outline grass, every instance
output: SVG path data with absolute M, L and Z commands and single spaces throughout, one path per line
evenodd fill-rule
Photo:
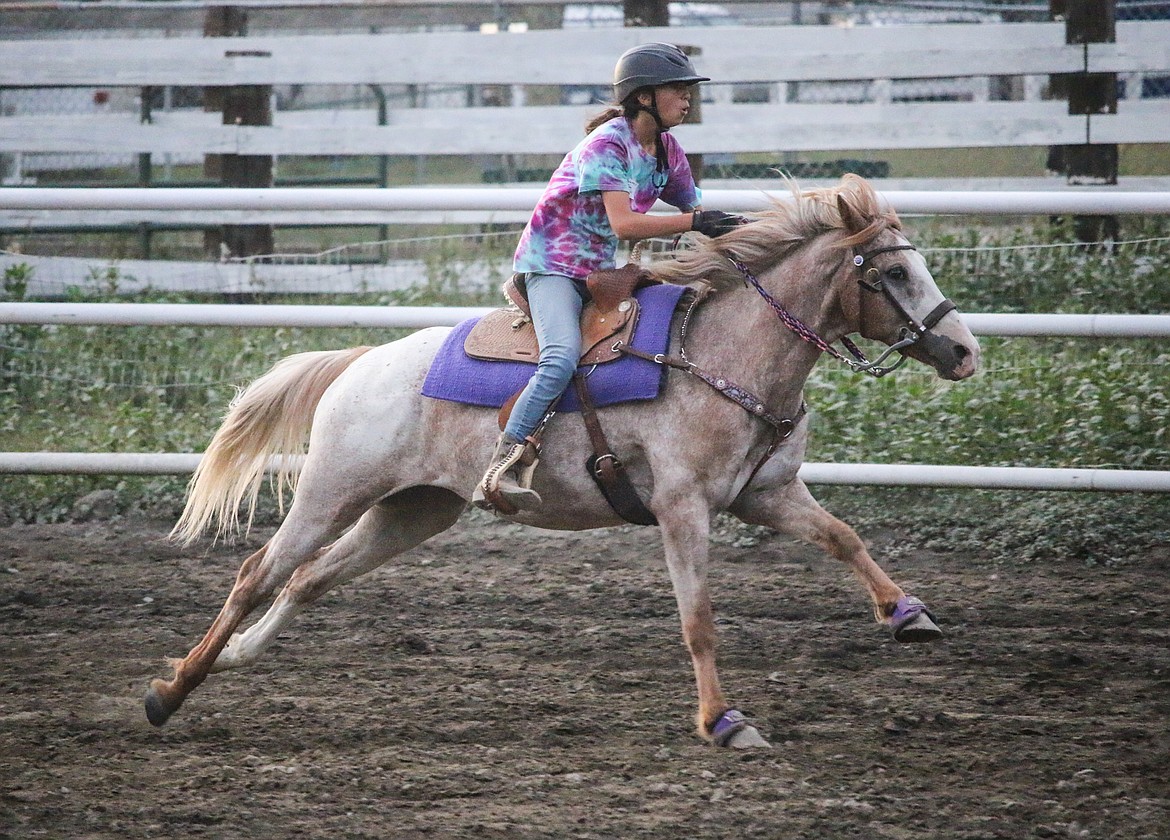
M 881 381 L 860 377 L 827 359 L 816 367 L 806 392 L 815 417 L 809 461 L 1170 469 L 1170 352 L 1153 340 L 1112 341 L 984 338 L 984 371 L 967 383 L 946 383 L 914 363 Z M 234 392 L 288 353 L 391 340 L 396 334 L 356 330 L 22 326 L 0 326 L 0 451 L 202 451 Z M 894 526 L 914 534 L 909 546 L 946 545 L 1003 551 L 1027 557 L 1072 556 L 1091 562 L 1122 562 L 1165 542 L 1170 504 L 1165 496 L 822 488 L 816 494 L 850 521 L 865 527 Z M 1044 246 L 1071 241 L 1067 228 L 961 227 L 914 220 L 912 238 L 928 254 L 940 286 L 967 311 L 1098 312 L 1170 312 L 1170 249 L 1128 247 L 1116 250 Z M 154 477 L 8 476 L 0 485 L 0 519 L 49 522 L 67 519 L 76 499 L 95 488 L 116 489 L 122 508 L 173 517 L 181 507 L 183 479 Z M 459 240 L 444 240 L 427 256 L 428 282 L 395 295 L 328 298 L 340 303 L 479 304 L 497 300 L 497 292 L 463 289 L 449 267 L 463 257 Z M 102 276 L 80 282 L 75 298 L 100 301 L 117 281 Z M 1165 220 L 1127 225 L 1128 238 L 1168 236 Z M 28 277 L 16 268 L 4 280 L 8 299 L 22 298 Z M 979 244 L 1003 246 L 993 251 L 952 250 Z
M 1170 464 L 1170 403 L 1163 387 L 1170 369 L 1170 355 L 1154 341 L 1111 342 L 1107 345 L 1068 340 L 986 339 L 981 342 L 985 353 L 985 368 L 972 382 L 945 383 L 921 367 L 907 368 L 880 380 L 858 378 L 831 365 L 818 365 L 808 387 L 818 414 L 809 460 L 846 462 L 974 464 L 992 466 L 1168 468 Z

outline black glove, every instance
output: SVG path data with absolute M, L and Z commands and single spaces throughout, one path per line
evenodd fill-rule
M 692 217 L 692 230 L 713 238 L 726 233 L 741 225 L 745 224 L 749 221 L 745 217 L 716 210 L 695 210 Z

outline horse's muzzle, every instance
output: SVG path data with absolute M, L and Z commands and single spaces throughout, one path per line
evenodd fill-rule
M 905 351 L 908 355 L 934 368 L 942 378 L 953 381 L 957 381 L 968 378 L 976 372 L 979 358 L 979 349 L 977 344 L 970 346 L 927 329 L 919 338 L 917 342 Z

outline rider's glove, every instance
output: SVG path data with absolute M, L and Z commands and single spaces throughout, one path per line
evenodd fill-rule
M 726 233 L 741 225 L 745 224 L 749 221 L 745 217 L 716 210 L 695 210 L 692 216 L 692 230 L 713 238 Z

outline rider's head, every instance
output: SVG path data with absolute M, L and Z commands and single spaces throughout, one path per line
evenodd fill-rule
M 650 113 L 662 129 L 662 121 L 658 113 L 654 93 L 655 88 L 663 85 L 678 84 L 692 85 L 711 80 L 698 74 L 687 55 L 677 46 L 664 43 L 649 43 L 639 45 L 628 50 L 619 58 L 614 71 L 614 99 L 623 106 L 628 117 L 643 109 Z M 640 102 L 640 94 L 648 91 L 651 95 L 649 106 Z

